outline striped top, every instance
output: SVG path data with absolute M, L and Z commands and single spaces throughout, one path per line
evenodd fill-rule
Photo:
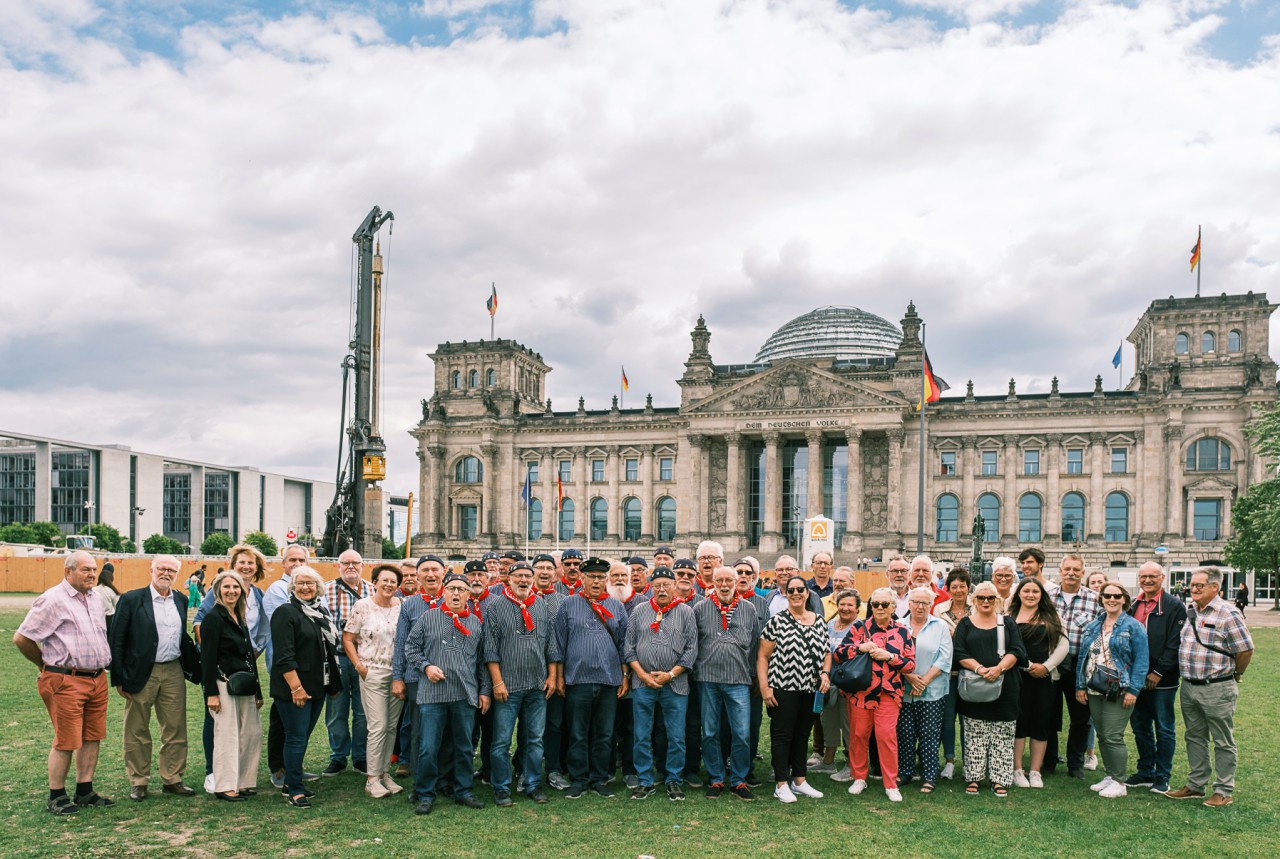
M 819 614 L 811 625 L 805 627 L 787 610 L 773 616 L 767 623 L 761 635 L 762 640 L 774 642 L 775 646 L 767 666 L 767 680 L 771 688 L 790 691 L 809 692 L 816 691 L 821 683 L 819 675 L 829 650 L 828 627 Z
M 554 593 L 539 595 L 539 601 L 547 604 L 550 609 L 550 616 L 554 624 L 554 616 L 557 614 L 562 603 L 568 597 L 556 590 Z
M 754 670 L 754 660 L 757 649 L 759 625 L 756 609 L 750 599 L 740 599 L 728 618 L 728 628 L 723 627 L 721 610 L 710 600 L 703 598 L 694 610 L 698 632 L 698 658 L 695 667 L 696 679 L 700 682 L 710 682 L 731 685 L 746 685 L 751 683 Z
M 484 663 L 498 663 L 502 680 L 508 691 L 514 693 L 542 687 L 548 677 L 548 664 L 562 661 L 558 643 L 553 627 L 554 611 L 547 599 L 537 599 L 527 609 L 534 624 L 532 632 L 526 629 L 520 606 L 500 594 L 484 601 Z
M 431 607 L 435 605 L 434 600 L 430 602 L 423 600 L 421 591 L 404 598 L 397 623 L 391 667 L 391 681 L 402 680 L 410 684 L 418 682 L 418 676 L 406 668 L 406 645 L 409 634 L 420 617 Z
M 459 619 L 471 633 L 465 636 L 454 625 L 453 619 L 437 608 L 423 612 L 408 635 L 405 646 L 406 672 L 416 676 L 418 683 L 416 703 L 446 703 L 464 700 L 478 707 L 478 695 L 491 695 L 491 686 L 488 672 L 481 659 L 484 644 L 483 625 L 472 613 Z M 433 665 L 438 667 L 444 672 L 444 680 L 436 682 L 429 681 L 425 675 L 426 668 Z
M 698 629 L 693 610 L 688 605 L 677 604 L 665 613 L 656 632 L 650 627 L 658 615 L 646 599 L 636 606 L 628 621 L 623 658 L 627 663 L 638 662 L 647 672 L 669 671 L 677 665 L 684 667 L 684 672 L 672 679 L 668 685 L 675 694 L 688 695 L 688 673 L 693 670 L 698 651 Z
M 608 596 L 599 605 L 613 615 L 607 622 L 602 622 L 585 596 L 576 595 L 563 601 L 553 623 L 564 666 L 564 680 L 567 685 L 593 684 L 620 686 L 622 682 L 622 669 L 627 621 L 625 606 Z

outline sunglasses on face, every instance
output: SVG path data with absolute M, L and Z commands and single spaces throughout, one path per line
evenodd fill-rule
M 1101 595 L 1101 599 L 1108 600 L 1114 599 L 1117 600 L 1123 600 L 1124 596 L 1123 594 L 1111 593 L 1105 593 Z
M 885 609 L 893 607 L 894 603 L 890 602 L 872 601 L 869 604 L 872 609 Z
M 786 593 L 791 594 L 804 594 L 808 591 L 808 587 L 792 587 L 786 589 Z
M 974 598 L 976 601 L 983 602 L 991 602 L 997 599 L 997 596 L 985 595 L 981 595 Z

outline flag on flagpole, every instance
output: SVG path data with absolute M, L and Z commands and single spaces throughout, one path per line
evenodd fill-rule
M 562 508 L 563 494 L 563 487 L 561 478 L 559 474 L 557 474 L 556 482 L 557 494 L 556 509 L 558 513 Z
M 1198 232 L 1197 241 L 1191 250 L 1190 263 L 1190 271 L 1195 271 L 1196 268 L 1200 260 L 1201 252 L 1201 237 Z
M 531 473 L 526 469 L 526 479 L 520 495 L 523 504 L 527 507 L 531 500 L 532 489 L 531 480 Z
M 498 298 L 496 292 L 496 284 L 491 284 L 491 295 L 486 301 L 486 306 L 490 316 L 494 317 L 498 308 Z
M 627 376 L 625 372 L 625 368 L 623 365 L 621 372 L 621 383 L 623 392 L 629 391 L 629 382 Z
M 1121 364 L 1123 343 L 1118 348 L 1112 360 L 1112 364 L 1114 368 L 1119 368 Z
M 935 376 L 926 349 L 923 354 L 923 374 L 924 385 L 922 402 L 917 405 L 916 410 L 921 410 L 924 403 L 936 402 L 940 399 L 942 391 L 949 390 L 949 385 Z

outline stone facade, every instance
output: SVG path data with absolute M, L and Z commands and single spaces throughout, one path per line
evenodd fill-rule
M 703 537 L 722 541 L 729 556 L 754 553 L 767 565 L 794 546 L 799 521 L 822 512 L 835 520 L 842 562 L 917 547 L 921 442 L 921 319 L 909 305 L 896 352 L 882 359 L 792 358 L 769 364 L 726 366 L 712 362 L 709 330 L 701 316 L 691 333 L 692 348 L 680 380 L 680 407 L 627 409 L 554 411 L 545 396 L 546 365 L 538 354 L 511 340 L 441 345 L 435 353 L 436 386 L 415 429 L 420 461 L 421 526 L 412 546 L 457 557 L 512 547 L 546 550 L 569 544 L 612 555 L 669 543 L 685 555 Z M 1163 544 L 1168 562 L 1193 563 L 1222 557 L 1233 502 L 1264 470 L 1241 429 L 1253 416 L 1277 403 L 1276 366 L 1269 353 L 1269 320 L 1276 306 L 1253 294 L 1154 300 L 1129 335 L 1139 363 L 1125 390 L 1104 392 L 1100 376 L 1092 390 L 1041 394 L 988 396 L 948 396 L 926 409 L 924 546 L 935 558 L 969 558 L 975 512 L 986 513 L 986 558 L 1038 544 L 1052 559 L 1077 549 L 1091 565 L 1140 564 Z

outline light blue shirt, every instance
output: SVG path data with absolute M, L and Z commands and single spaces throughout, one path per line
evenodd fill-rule
M 275 611 L 290 601 L 289 587 L 292 577 L 286 574 L 268 587 L 263 598 L 263 610 L 269 627 L 270 620 Z M 267 638 L 265 653 L 265 664 L 269 672 L 272 664 L 273 649 L 270 637 Z
M 174 599 L 174 593 L 172 589 L 162 597 L 152 584 L 150 589 L 157 633 L 157 650 L 155 660 L 157 664 L 177 660 L 180 656 L 180 643 L 183 630 L 183 624 Z
M 926 687 L 923 694 L 917 697 L 910 694 L 909 684 L 903 698 L 905 703 L 941 700 L 948 693 L 953 656 L 953 644 L 951 632 L 946 623 L 938 617 L 930 615 L 920 633 L 915 636 L 915 674 L 923 676 L 936 666 L 941 672 Z M 910 629 L 912 621 L 908 618 L 902 622 Z

